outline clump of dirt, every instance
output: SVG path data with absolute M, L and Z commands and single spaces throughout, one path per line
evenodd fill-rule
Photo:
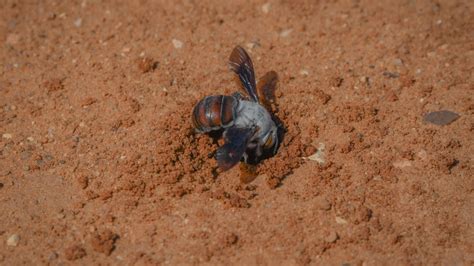
M 109 230 L 105 230 L 101 232 L 98 232 L 92 236 L 91 243 L 92 248 L 97 252 L 103 253 L 107 256 L 111 254 L 115 247 L 115 243 L 116 241 L 119 237 L 118 235 Z
M 213 151 L 217 148 L 217 144 L 213 143 L 213 139 L 207 135 L 197 134 L 192 126 L 191 119 L 191 111 L 194 103 L 188 102 L 180 108 L 172 113 L 165 115 L 157 122 L 160 126 L 157 133 L 161 136 L 157 144 L 156 159 L 157 173 L 160 177 L 160 184 L 173 184 L 177 187 L 181 187 L 177 195 L 181 196 L 198 188 L 202 189 L 206 186 L 212 184 L 217 176 L 217 165 L 212 156 Z
M 157 143 L 156 158 L 154 165 L 155 173 L 159 176 L 156 185 L 168 185 L 172 195 L 180 197 L 192 192 L 209 190 L 219 176 L 219 172 L 213 153 L 219 146 L 219 141 L 213 135 L 196 133 L 191 122 L 191 112 L 194 102 L 189 101 L 182 104 L 181 108 L 163 116 L 157 123 L 159 125 L 157 134 L 161 136 Z M 268 185 L 272 188 L 276 188 L 286 176 L 301 164 L 306 146 L 301 143 L 300 131 L 296 123 L 291 123 L 291 118 L 281 113 L 285 129 L 284 138 L 276 155 L 257 164 L 257 174 L 266 175 Z M 239 202 L 234 196 L 225 196 L 217 198 L 231 198 L 230 202 Z M 232 206 L 245 206 L 246 204 L 231 203 Z
M 74 245 L 69 247 L 64 250 L 64 254 L 66 259 L 72 261 L 82 258 L 87 255 L 85 249 L 78 245 Z
M 284 178 L 290 174 L 291 174 L 294 169 L 298 168 L 303 161 L 302 157 L 308 155 L 306 151 L 309 145 L 303 145 L 301 138 L 301 131 L 297 124 L 292 121 L 291 116 L 287 115 L 283 112 L 281 112 L 276 115 L 282 120 L 284 129 L 283 139 L 277 152 L 274 156 L 263 161 L 258 164 L 257 169 L 258 173 L 267 177 L 266 182 L 270 188 L 275 188 L 279 186 Z

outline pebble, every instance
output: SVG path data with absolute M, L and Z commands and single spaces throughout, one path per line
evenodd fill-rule
M 309 75 L 309 71 L 307 69 L 302 69 L 300 72 L 299 71 L 300 75 L 304 76 L 308 76 Z
M 286 38 L 287 37 L 288 37 L 293 30 L 294 29 L 285 29 L 287 30 L 282 30 L 280 33 L 280 37 Z
M 421 150 L 416 154 L 420 159 L 425 160 L 427 159 L 427 155 L 428 155 L 426 150 L 423 149 Z
M 441 126 L 443 125 L 447 125 L 453 122 L 459 118 L 460 116 L 456 113 L 450 111 L 444 110 L 440 110 L 442 111 L 429 112 L 431 113 L 426 114 L 423 118 L 424 121 L 429 123 Z
M 270 13 L 269 12 L 271 7 L 271 3 L 266 3 L 262 5 L 261 8 L 262 12 L 266 14 Z
M 1 136 L 5 139 L 11 139 L 12 138 L 12 134 L 8 133 L 5 133 Z
M 338 239 L 338 235 L 335 231 L 331 230 L 327 236 L 326 236 L 324 240 L 329 243 L 333 243 Z
M 19 235 L 15 234 L 14 234 L 10 236 L 7 241 L 7 245 L 10 246 L 15 246 L 15 248 L 18 244 L 20 239 Z
M 172 43 L 175 48 L 177 49 L 181 49 L 183 46 L 183 42 L 179 40 L 175 39 L 172 39 Z
M 448 50 L 446 49 L 450 46 L 448 44 L 444 44 L 440 46 L 439 49 L 442 50 Z
M 336 216 L 335 220 L 337 224 L 346 224 L 348 223 L 347 220 L 344 219 L 340 217 Z
M 82 18 L 79 18 L 74 21 L 74 25 L 77 27 L 81 27 L 82 23 Z
M 404 168 L 411 167 L 412 165 L 411 161 L 406 159 L 398 161 L 397 161 L 393 163 L 393 166 L 397 168 L 403 169 Z
M 255 48 L 260 46 L 260 42 L 257 40 L 253 40 L 255 41 L 252 41 L 246 44 L 246 47 L 249 49 L 247 50 L 251 50 Z
M 393 64 L 397 66 L 402 66 L 403 65 L 403 61 L 399 58 L 397 58 L 393 60 Z

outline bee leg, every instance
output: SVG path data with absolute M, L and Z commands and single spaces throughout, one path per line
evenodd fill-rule
M 277 136 L 275 139 L 275 143 L 273 149 L 273 154 L 274 156 L 277 152 L 278 147 L 279 143 L 279 140 Z
M 261 156 L 262 154 L 262 147 L 261 145 L 257 145 L 256 150 L 256 156 L 257 158 Z

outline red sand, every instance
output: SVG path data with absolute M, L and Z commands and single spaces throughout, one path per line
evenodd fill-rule
M 423 264 L 474 264 L 473 129 L 474 1 L 251 1 L 126 1 L 41 1 L 33 5 L 22 1 L 2 1 L 0 9 L 0 264 L 167 264 L 333 264 L 338 265 Z M 211 94 L 230 94 L 238 89 L 225 62 L 236 44 L 244 46 L 252 56 L 258 77 L 274 69 L 280 76 L 277 92 L 278 114 L 288 130 L 278 154 L 258 166 L 259 177 L 249 185 L 240 184 L 238 167 L 220 175 L 215 172 L 216 163 L 209 155 L 217 146 L 208 135 L 194 135 L 189 114 L 198 99 Z M 460 118 L 448 126 L 438 126 L 423 122 L 424 113 L 446 109 L 460 114 Z M 313 153 L 324 144 L 325 164 L 303 158 Z

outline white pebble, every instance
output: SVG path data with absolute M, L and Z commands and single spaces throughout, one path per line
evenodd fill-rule
M 14 234 L 10 236 L 7 241 L 7 245 L 10 246 L 17 246 L 19 242 L 20 238 L 19 235 L 15 234 Z
M 411 161 L 406 159 L 402 159 L 404 160 L 401 160 L 393 162 L 393 166 L 397 168 L 403 169 L 404 168 L 411 167 L 412 165 Z
M 304 76 L 308 76 L 309 75 L 309 71 L 306 69 L 302 69 L 301 71 L 300 69 L 300 73 L 299 71 L 300 75 Z
M 181 49 L 183 46 L 183 42 L 179 40 L 175 39 L 172 39 L 173 46 L 177 49 Z
M 344 219 L 340 217 L 336 216 L 336 217 L 335 219 L 337 224 L 346 224 L 348 223 L 347 220 Z
M 79 18 L 74 21 L 74 25 L 77 27 L 81 27 L 82 23 L 82 18 Z
M 287 29 L 280 32 L 280 37 L 284 37 L 284 38 L 289 36 L 290 34 L 293 30 L 294 29 Z
M 11 139 L 12 138 L 12 134 L 8 133 L 5 133 L 1 136 L 6 139 Z

